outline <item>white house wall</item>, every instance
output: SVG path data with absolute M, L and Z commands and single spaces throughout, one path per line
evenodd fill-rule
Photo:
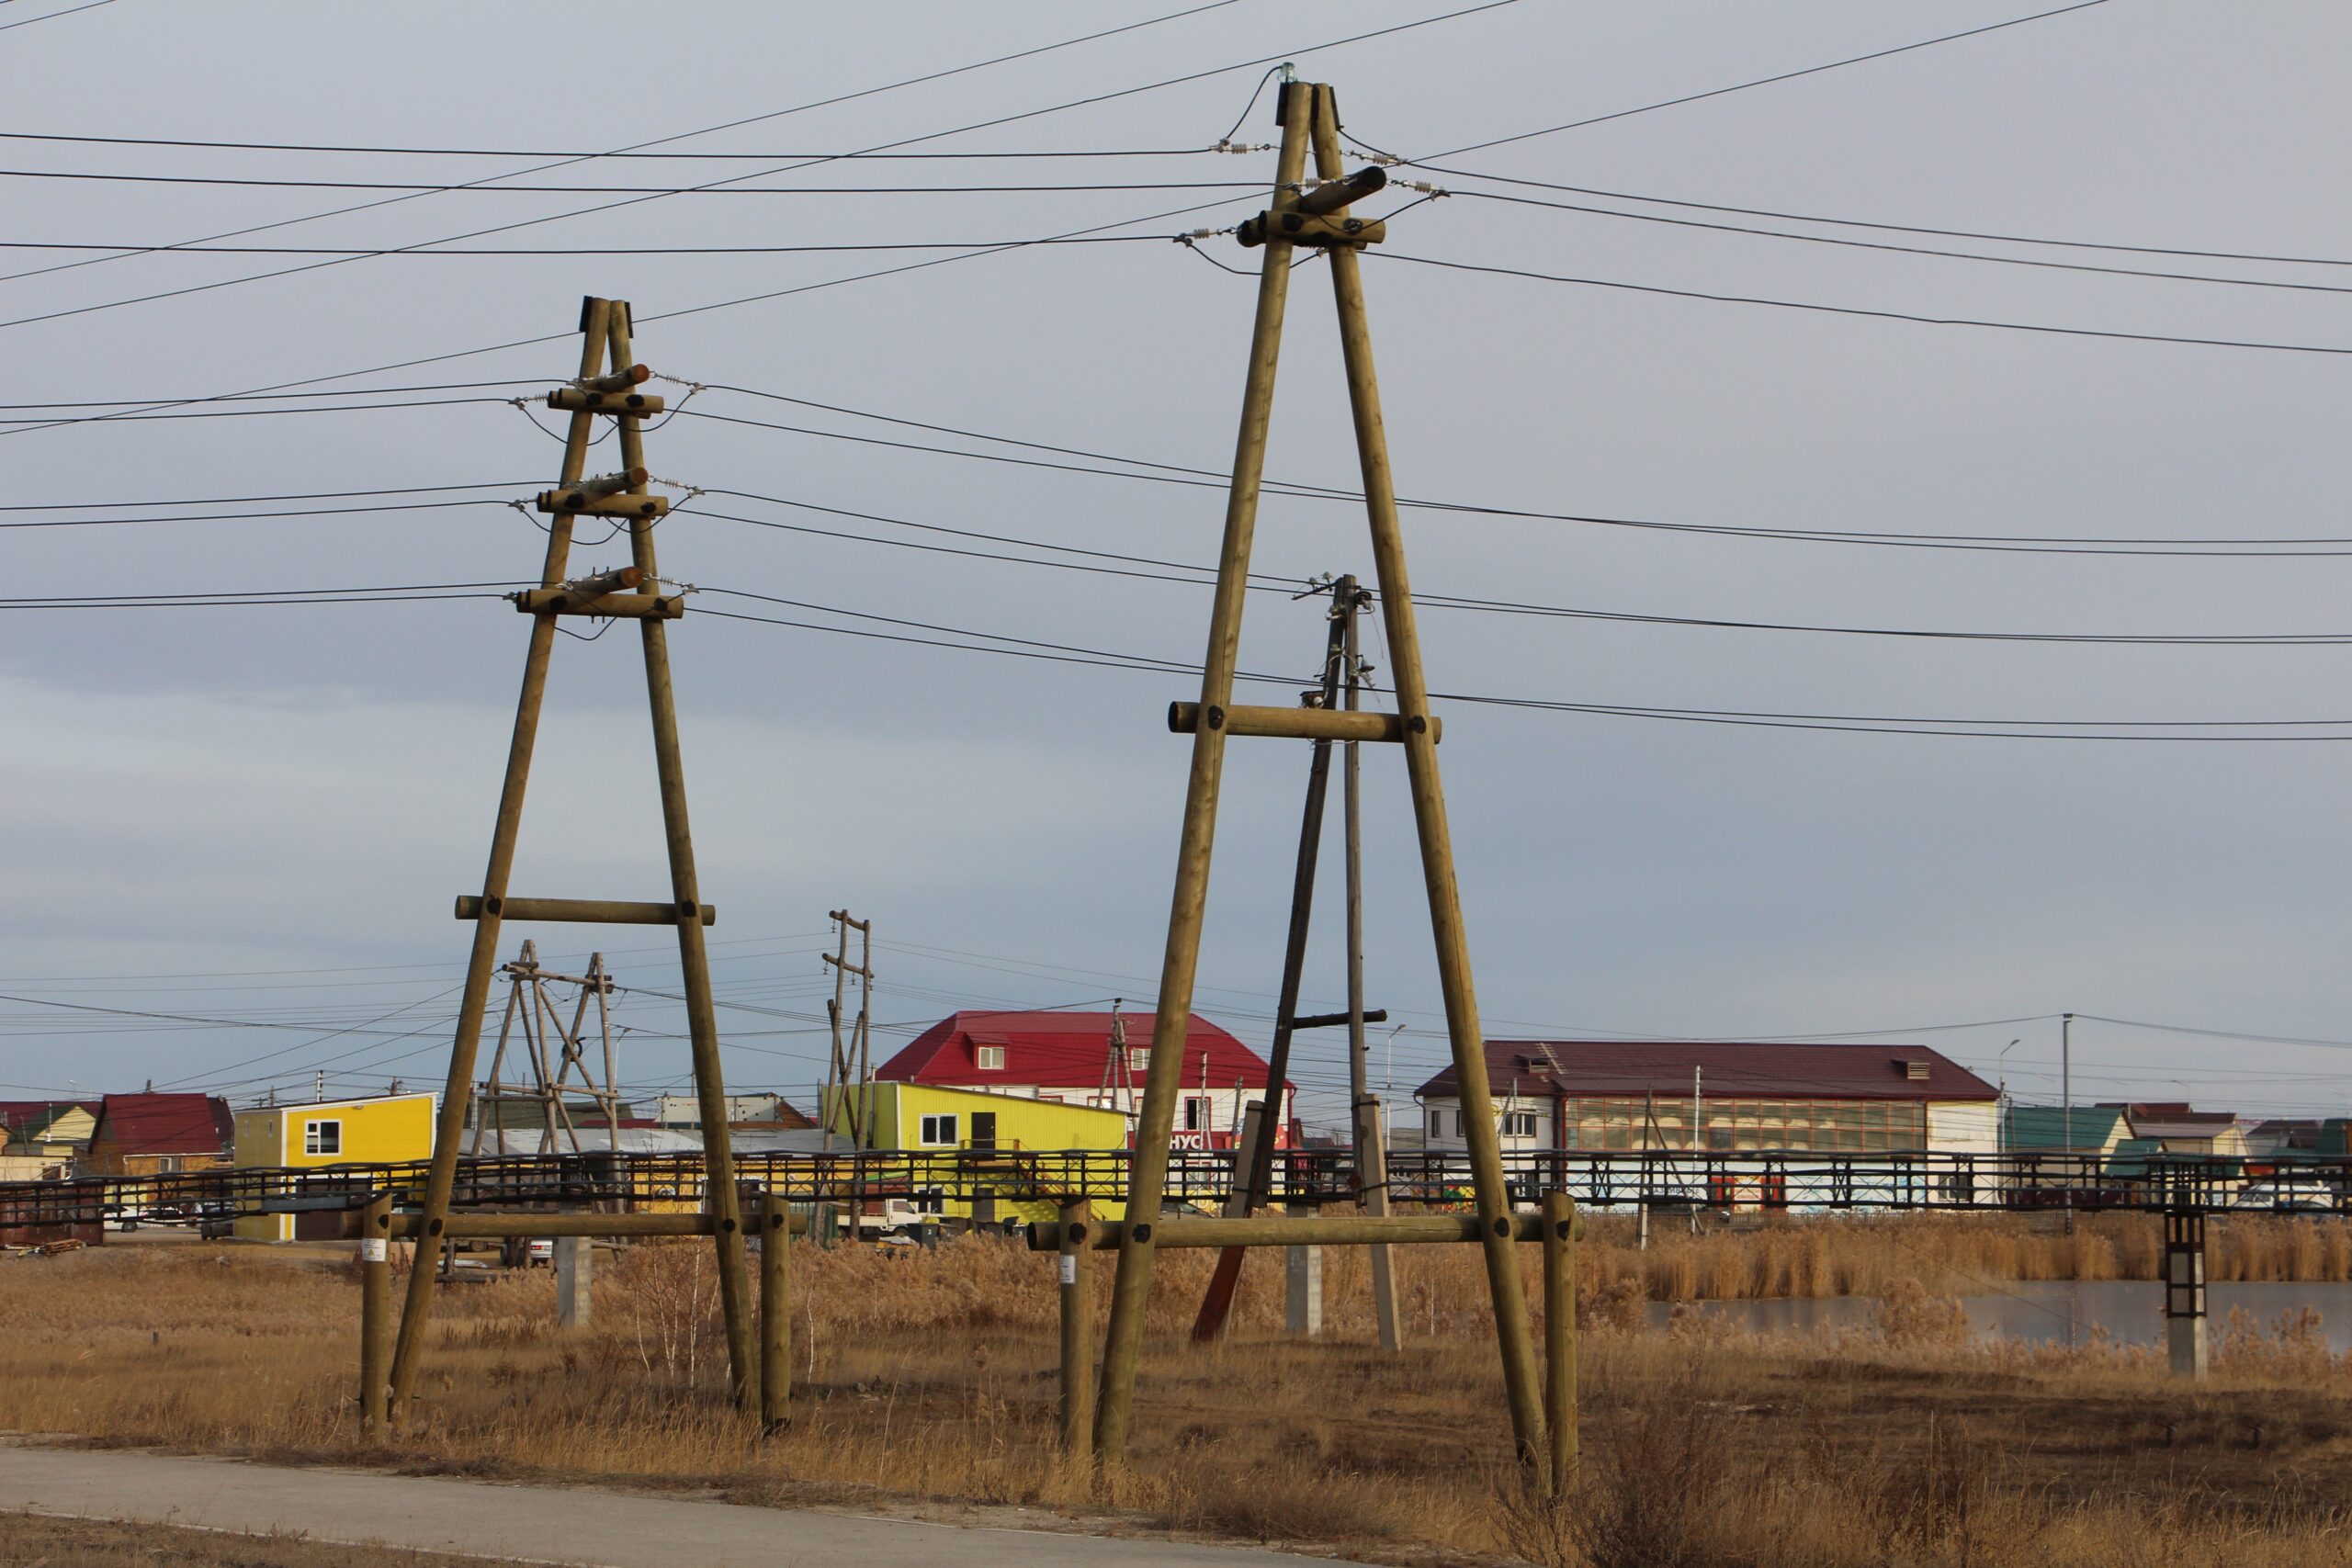
M 1996 1102 L 1980 1101 L 1929 1102 L 1928 1106 L 1928 1140 L 1929 1152 L 1943 1154 L 1994 1154 L 1998 1152 L 1998 1117 Z

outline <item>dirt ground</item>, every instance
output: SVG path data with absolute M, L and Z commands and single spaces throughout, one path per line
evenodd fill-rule
M 497 1560 L 310 1540 L 298 1536 L 252 1536 L 179 1527 L 60 1518 L 36 1514 L 0 1512 L 0 1568 L 156 1568 L 161 1563 L 181 1568 L 486 1568 Z

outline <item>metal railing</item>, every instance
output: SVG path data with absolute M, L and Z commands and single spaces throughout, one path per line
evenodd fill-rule
M 1545 1190 L 1567 1190 L 1586 1208 L 1682 1207 L 1770 1211 L 2273 1210 L 2352 1213 L 2352 1159 L 2044 1154 L 1519 1151 L 1504 1155 L 1505 1176 L 1519 1201 L 1533 1203 Z M 128 1222 L 190 1224 L 246 1214 L 356 1209 L 381 1191 L 405 1205 L 424 1189 L 425 1161 L 301 1168 L 241 1168 L 146 1176 L 0 1183 L 0 1228 Z M 741 1181 L 804 1202 L 896 1197 L 1014 1202 L 1122 1200 L 1129 1173 L 1127 1150 L 948 1150 L 741 1154 L 736 1162 Z M 706 1195 L 701 1155 L 595 1152 L 474 1158 L 460 1161 L 453 1201 L 462 1208 L 605 1205 L 628 1210 L 698 1207 Z M 1389 1154 L 1386 1188 L 1392 1201 L 1440 1208 L 1468 1205 L 1471 1176 L 1467 1155 L 1453 1150 L 1406 1150 Z M 1344 1202 L 1360 1195 L 1347 1149 L 1279 1151 L 1272 1174 L 1273 1202 Z M 1173 1203 L 1220 1205 L 1234 1183 L 1233 1150 L 1177 1150 L 1170 1158 L 1166 1193 Z

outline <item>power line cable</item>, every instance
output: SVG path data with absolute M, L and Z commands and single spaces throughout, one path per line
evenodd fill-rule
M 1265 56 L 1234 64 L 1170 78 L 1138 86 L 1093 95 L 1039 108 L 998 117 L 943 130 L 894 140 L 865 151 L 879 152 L 992 128 L 1199 80 L 1261 64 L 1282 56 Z M 219 280 L 104 302 L 0 321 L 0 330 L 144 302 L 313 271 L 367 258 L 363 256 L 337 256 L 292 267 L 278 268 L 230 279 Z M 573 218 L 601 214 L 666 198 L 667 193 L 660 195 L 632 197 L 587 208 L 527 219 L 413 243 L 379 254 L 401 254 L 425 246 L 453 243 Z M 1349 38 L 1309 47 L 1316 49 L 1329 48 L 1389 35 L 1476 13 L 1518 3 L 1518 0 L 1483 0 L 1480 4 L 1441 15 L 1354 35 Z M 1004 60 L 1024 58 L 1116 33 L 1122 33 L 1231 4 L 1238 0 L 1209 0 L 1208 4 L 1180 12 L 1070 40 L 981 63 L 983 65 L 1000 63 Z M 808 163 L 771 167 L 741 175 L 724 176 L 693 188 L 698 189 L 728 185 L 760 176 L 762 173 L 774 174 L 788 172 L 792 169 L 811 166 Z M 910 85 L 915 81 L 926 81 L 981 67 L 973 65 L 956 68 L 954 72 L 934 73 L 930 75 L 824 101 L 830 104 Z M 413 194 L 362 205 L 378 206 L 415 198 Z M 820 105 L 807 105 L 792 110 L 777 111 L 752 118 L 764 119 Z M 215 239 L 236 237 L 232 233 L 209 237 Z M 6 276 L 24 276 L 31 274 L 15 274 Z M 256 231 L 245 230 L 234 232 L 240 234 Z M 707 129 L 721 130 L 732 128 L 729 126 Z M 732 124 L 752 123 L 744 119 Z M 655 142 L 636 144 L 648 147 Z M 520 173 L 533 173 L 537 170 L 525 170 Z
M 325 255 L 353 260 L 396 255 L 413 258 L 523 257 L 625 255 L 722 255 L 848 253 L 1020 246 L 1159 243 L 1167 236 L 1134 235 L 1052 240 L 1034 239 L 721 246 L 650 246 L 641 244 L 543 248 L 501 248 L 422 249 L 413 246 L 380 248 L 163 244 L 141 247 L 141 254 Z M 112 251 L 122 248 L 115 244 L 0 240 L 0 249 Z
M 1444 167 L 1374 150 L 1371 151 L 1403 164 L 1446 175 L 1613 200 L 1640 202 L 1747 217 L 1916 234 L 1930 237 L 2195 259 L 2333 267 L 2352 266 L 2352 261 L 2342 258 L 2099 242 L 1985 231 L 1931 227 L 1747 207 L 1598 188 L 1455 167 Z
M 1577 130 L 1805 77 L 2019 27 L 2104 5 L 2108 0 L 2078 0 L 2074 4 L 1917 41 L 1809 66 L 1544 128 L 1457 147 L 1431 156 L 1450 157 Z
M 899 89 L 1061 50 L 1114 35 L 1148 28 L 1234 3 L 1234 0 L 1211 0 L 1186 9 L 1040 47 L 873 87 L 859 90 L 689 131 L 655 138 L 627 145 L 614 151 L 629 152 L 652 148 L 702 135 L 710 134 L 891 92 Z M 413 192 L 324 212 L 236 230 L 205 237 L 208 241 L 232 238 L 383 207 L 418 198 L 432 192 Z M 128 304 L 196 290 L 187 289 L 114 302 L 14 321 L 0 321 L 0 327 L 22 324 L 24 321 L 52 319 L 53 315 L 78 314 L 90 310 L 113 308 L 113 304 Z M 511 172 L 518 176 L 591 161 L 601 153 L 562 157 L 530 168 Z M 99 264 L 120 257 L 103 257 L 86 261 L 9 275 L 0 275 L 0 282 L 42 273 Z M 207 288 L 258 280 L 248 276 L 200 286 Z M 467 184 L 478 185 L 492 183 L 507 176 L 493 174 Z M 558 218 L 582 215 L 569 212 L 530 221 L 551 221 Z M 272 276 L 311 268 L 295 268 L 260 276 Z M 123 252 L 123 255 L 145 254 L 135 250 Z M 586 210 L 598 211 L 610 209 L 599 208 Z M 341 265 L 337 261 L 319 265 Z
M 1035 194 L 1263 188 L 1259 181 L 1152 181 L 911 186 L 718 186 L 446 184 L 145 174 L 91 171 L 0 169 L 0 178 L 37 179 L 270 188 L 299 188 L 410 191 L 420 195 L 470 194 L 502 195 L 523 194 L 692 196 L 792 196 L 808 197 L 985 194 Z M 184 242 L 159 247 L 127 247 L 135 250 L 195 248 L 196 242 Z M 823 160 L 827 155 L 808 154 L 811 160 Z
M 1390 261 L 1459 271 L 1719 303 L 1752 305 L 1877 320 L 2119 341 L 2327 355 L 2352 355 L 2352 347 L 2177 334 L 2152 333 L 1918 313 L 1716 292 L 1548 273 L 1531 269 L 1446 260 L 1385 250 L 1371 250 L 1367 254 Z
M 1999 265 L 2131 277 L 2332 294 L 2352 294 L 2352 286 L 2176 272 L 2031 257 L 2015 256 L 1766 229 L 1745 225 L 1543 199 L 1486 191 L 1455 189 L 1447 195 L 1528 207 L 1707 231 L 1839 247 Z
M 85 0 L 85 3 L 40 16 L 0 25 L 0 30 L 7 30 L 55 19 L 103 6 L 114 3 L 114 0 Z
M 1397 503 L 1407 508 L 1510 518 L 1784 541 L 2044 554 L 2218 556 L 2259 555 L 2271 552 L 2245 547 L 2275 547 L 2278 555 L 2323 554 L 2309 547 L 2352 546 L 2352 536 L 2167 539 L 2161 536 L 1962 535 L 1873 531 L 1851 532 L 1681 522 L 1515 508 L 1405 496 Z M 720 414 L 705 409 L 684 411 L 694 417 L 822 438 L 969 459 L 1203 488 L 1225 489 L 1230 480 L 1221 470 L 1022 439 L 720 383 L 707 383 L 707 389 L 745 395 L 904 427 L 1163 472 L 1148 473 L 1062 464 Z M 1269 494 L 1362 504 L 1362 491 L 1271 478 L 1262 483 Z
M 1201 156 L 1221 151 L 1214 146 L 1168 148 L 1009 150 L 1001 151 L 657 152 L 644 150 L 659 143 L 609 151 L 481 149 L 254 141 L 87 135 L 27 131 L 0 131 L 0 140 L 122 146 L 149 146 L 190 149 L 338 153 L 343 154 L 547 160 L 567 162 L 610 160 L 702 162 L 740 161 L 910 161 L 1121 159 Z M 716 133 L 712 131 L 681 133 L 681 137 Z

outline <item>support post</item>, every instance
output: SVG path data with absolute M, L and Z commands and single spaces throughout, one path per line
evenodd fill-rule
M 560 1330 L 585 1329 L 591 1325 L 593 1286 L 593 1242 L 588 1236 L 569 1235 L 553 1238 L 552 1248 L 556 1290 L 557 1327 Z
M 1356 1137 L 1363 1163 L 1360 1168 L 1363 1182 L 1361 1205 L 1366 1214 L 1382 1218 L 1390 1213 L 1385 1169 L 1385 1138 L 1381 1123 L 1382 1103 L 1376 1097 L 1366 1097 L 1358 1106 Z M 1379 1344 L 1384 1350 L 1394 1352 L 1401 1348 L 1401 1327 L 1395 1284 L 1393 1249 L 1383 1241 L 1369 1247 L 1374 1314 Z
M 1310 1244 L 1285 1247 L 1285 1332 L 1295 1337 L 1316 1337 L 1321 1334 L 1323 1313 L 1323 1258 L 1321 1247 Z M 1303 1218 L 1317 1217 L 1312 1205 L 1294 1206 L 1289 1212 Z
M 556 628 L 554 613 L 535 615 L 481 895 L 482 911 L 476 923 L 422 1206 L 423 1230 L 408 1286 L 390 1368 L 390 1419 L 404 1421 L 416 1379 L 433 1295 L 433 1269 L 424 1262 L 439 1241 L 451 1198 L 468 1102 L 502 926 L 499 911 L 508 889 Z M 581 377 L 594 377 L 602 364 L 613 302 L 591 297 L 583 307 Z M 560 472 L 560 486 L 571 486 L 582 477 L 594 414 L 582 411 L 571 414 Z M 568 513 L 549 517 L 541 586 L 560 587 L 567 569 L 573 520 Z
M 759 1399 L 763 1430 L 773 1435 L 789 1424 L 790 1331 L 788 1201 L 770 1188 L 763 1196 L 760 1217 L 761 1257 L 759 1279 L 760 1330 Z
M 1383 1217 L 1389 1213 L 1386 1159 L 1381 1102 L 1369 1095 L 1365 1004 L 1359 742 L 1347 742 L 1342 753 L 1345 932 L 1348 1043 L 1354 1143 L 1353 1160 L 1361 1206 L 1367 1214 Z M 1358 617 L 1371 599 L 1352 574 L 1340 577 L 1333 589 L 1335 608 L 1343 611 L 1344 709 L 1359 710 L 1362 681 Z M 1393 1251 L 1386 1244 L 1374 1244 L 1369 1257 L 1376 1330 L 1382 1349 L 1394 1352 L 1401 1348 L 1401 1325 L 1396 1303 Z
M 2206 1215 L 2200 1208 L 2168 1209 L 2164 1215 L 2166 1336 L 2170 1371 L 2177 1377 L 2203 1381 L 2209 1371 L 2209 1347 L 2206 1274 Z
M 1081 1200 L 1062 1205 L 1059 1247 L 1056 1264 L 1060 1312 L 1060 1433 L 1065 1455 L 1091 1460 L 1092 1364 L 1089 1279 L 1091 1201 Z
M 1544 1423 L 1529 1310 L 1510 1240 L 1510 1208 L 1434 738 L 1426 729 L 1429 704 L 1357 253 L 1343 245 L 1331 247 L 1329 258 L 1384 624 L 1390 651 L 1392 689 L 1408 728 L 1403 743 L 1477 1213 L 1484 1224 L 1484 1248 L 1505 1386 L 1521 1462 L 1534 1464 L 1543 1450 Z M 1312 109 L 1295 102 L 1295 113 L 1311 120 L 1317 176 L 1334 181 L 1343 175 L 1335 105 L 1328 84 L 1312 87 Z
M 360 1403 L 364 1435 L 379 1436 L 386 1426 L 388 1401 L 388 1329 L 390 1325 L 390 1221 L 391 1203 L 389 1194 L 378 1194 L 363 1210 L 358 1250 L 362 1287 L 360 1338 Z M 421 1256 L 412 1267 L 423 1267 Z
M 1195 731 L 1144 1100 L 1135 1138 L 1122 1242 L 1115 1273 L 1096 1416 L 1096 1447 L 1103 1462 L 1117 1463 L 1125 1450 L 1145 1325 L 1153 1258 L 1149 1234 L 1160 1209 L 1203 927 L 1226 737 L 1220 728 L 1204 726 Z M 1204 710 L 1230 705 L 1294 245 L 1276 236 L 1265 244 L 1200 697 Z M 1304 173 L 1313 95 L 1303 85 L 1285 83 L 1277 87 L 1283 125 L 1272 206 L 1287 209 Z
M 1556 1189 L 1544 1194 L 1543 1243 L 1545 1330 L 1545 1410 L 1550 1439 L 1550 1495 L 1555 1501 L 1565 1498 L 1573 1487 L 1579 1462 L 1577 1416 L 1577 1348 L 1576 1314 L 1576 1219 L 1573 1197 Z

